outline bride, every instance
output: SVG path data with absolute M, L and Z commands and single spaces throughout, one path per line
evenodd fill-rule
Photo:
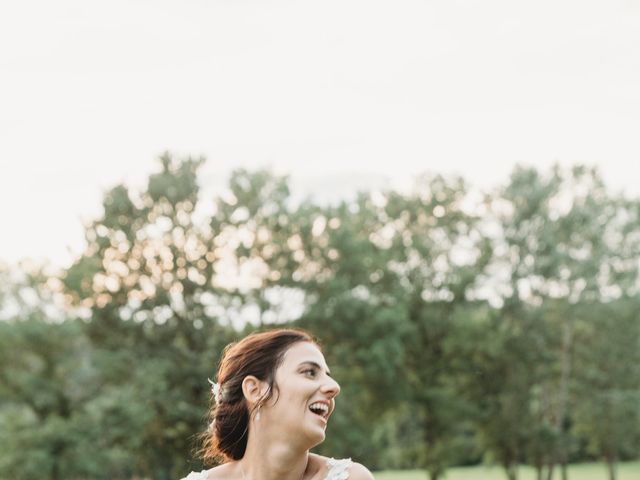
M 303 330 L 279 329 L 249 335 L 240 341 L 229 345 L 225 348 L 213 388 L 212 403 L 209 411 L 210 427 L 203 435 L 202 457 L 206 463 L 217 461 L 220 465 L 208 470 L 190 473 L 184 480 L 374 480 L 367 468 L 348 459 L 337 460 L 310 453 L 310 449 L 323 441 L 328 420 L 335 406 L 335 398 L 340 391 L 339 385 L 331 376 L 323 355 L 316 341 Z

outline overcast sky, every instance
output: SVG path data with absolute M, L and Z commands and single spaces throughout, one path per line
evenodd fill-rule
M 0 260 L 14 262 L 23 257 L 48 258 L 63 266 L 82 246 L 82 222 L 98 214 L 103 191 L 121 180 L 138 186 L 156 166 L 154 159 L 165 150 L 208 157 L 203 179 L 209 185 L 223 184 L 232 167 L 269 167 L 292 175 L 294 190 L 344 194 L 358 187 L 399 185 L 421 172 L 457 173 L 483 188 L 504 182 L 515 163 L 539 165 L 586 163 L 599 166 L 611 187 L 640 194 L 640 2 L 634 0 L 465 0 L 380 1 L 372 0 L 275 1 L 23 0 L 0 3 Z

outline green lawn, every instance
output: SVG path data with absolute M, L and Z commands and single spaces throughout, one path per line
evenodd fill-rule
M 506 480 L 506 475 L 500 467 L 480 467 L 471 467 L 453 468 L 449 470 L 443 480 Z M 588 464 L 578 464 L 570 466 L 569 475 L 569 480 L 607 480 L 608 476 L 605 465 L 601 463 L 590 463 Z M 427 480 L 427 476 L 424 472 L 415 470 L 406 470 L 402 471 L 392 471 L 374 472 L 375 480 Z M 617 480 L 640 480 L 640 462 L 627 462 L 619 465 Z M 535 480 L 535 471 L 528 467 L 520 467 L 518 480 Z M 560 472 L 556 470 L 554 480 L 560 480 Z

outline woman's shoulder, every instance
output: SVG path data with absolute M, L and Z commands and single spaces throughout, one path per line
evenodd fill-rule
M 352 462 L 349 470 L 350 474 L 348 478 L 351 480 L 374 480 L 372 473 L 368 469 L 368 468 L 361 464 L 356 462 Z
M 353 461 L 349 458 L 338 459 L 315 454 L 312 454 L 312 459 L 318 466 L 318 475 L 314 477 L 323 480 L 373 480 L 372 474 L 366 467 L 359 463 Z

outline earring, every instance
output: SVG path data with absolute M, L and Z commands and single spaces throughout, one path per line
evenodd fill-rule
M 258 421 L 260 420 L 260 408 L 262 407 L 258 406 L 257 410 L 256 408 L 255 420 Z

